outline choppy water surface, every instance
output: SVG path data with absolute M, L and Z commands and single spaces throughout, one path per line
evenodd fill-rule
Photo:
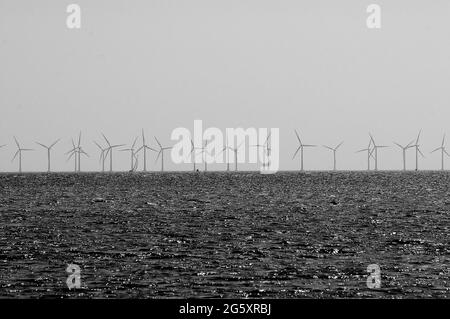
M 249 173 L 85 174 L 51 174 L 0 175 L 0 297 L 239 297 L 272 297 L 276 298 L 317 297 L 450 297 L 450 291 L 450 226 L 450 173 L 325 173 L 281 173 L 274 175 Z M 69 291 L 66 284 L 66 266 L 73 262 L 81 267 L 82 290 Z M 372 290 L 366 287 L 367 265 L 375 263 L 381 267 L 381 289 Z

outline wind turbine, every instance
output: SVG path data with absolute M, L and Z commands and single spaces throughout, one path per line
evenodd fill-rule
M 142 146 L 135 152 L 137 153 L 141 151 L 142 149 L 143 153 L 143 171 L 145 172 L 147 171 L 146 164 L 147 162 L 146 151 L 149 150 L 156 152 L 158 152 L 158 151 L 150 147 L 146 144 L 145 139 L 144 131 L 142 128 Z
M 406 150 L 414 146 L 410 145 L 415 141 L 411 141 L 410 143 L 405 146 L 403 146 L 400 144 L 396 142 L 393 142 L 402 149 L 403 159 L 403 171 L 406 171 Z
M 334 148 L 324 145 L 322 146 L 324 147 L 332 151 L 333 151 L 333 161 L 334 165 L 333 166 L 333 170 L 336 171 L 336 152 L 339 147 L 344 143 L 342 142 L 340 143 Z
M 304 148 L 307 147 L 315 147 L 316 145 L 303 144 L 301 140 L 297 131 L 295 129 L 295 132 L 297 139 L 299 143 L 299 146 L 294 154 L 292 159 L 294 159 L 300 149 L 301 170 L 302 172 L 304 169 L 303 161 L 304 157 Z
M 131 148 L 119 150 L 122 151 L 128 151 L 130 152 L 131 166 L 131 171 L 134 171 L 135 163 L 134 165 L 135 153 L 135 146 L 138 137 L 136 137 L 133 142 Z
M 367 170 L 370 171 L 370 160 L 371 156 L 373 159 L 373 149 L 371 149 L 372 141 L 372 139 L 369 139 L 369 143 L 367 147 L 367 148 L 359 150 L 355 153 L 363 152 L 367 152 Z
M 374 150 L 375 154 L 375 171 L 379 170 L 378 169 L 378 148 L 386 148 L 389 146 L 382 145 L 378 145 L 376 144 L 374 139 L 373 137 L 369 132 L 369 135 L 371 139 L 373 144 L 373 148 L 372 153 Z
M 81 144 L 81 131 L 78 138 L 78 143 L 76 147 L 73 138 L 72 140 L 72 144 L 73 148 L 65 154 L 69 156 L 68 160 L 70 160 L 73 155 L 75 159 L 74 161 L 75 163 L 75 172 L 81 172 L 81 154 L 85 155 L 85 156 L 89 157 L 89 155 L 82 149 Z
M 224 148 L 220 154 L 222 154 L 226 149 L 228 153 L 228 149 L 229 150 L 233 152 L 234 154 L 235 167 L 235 171 L 238 171 L 238 155 L 239 149 L 244 141 L 237 145 L 239 146 L 233 148 L 233 147 L 228 146 L 228 145 L 224 147 Z M 228 170 L 229 163 L 228 159 L 227 161 L 227 168 Z M 228 158 L 228 156 L 226 157 Z
M 226 151 L 226 161 L 227 167 L 226 171 L 228 172 L 230 171 L 229 150 L 232 150 L 232 148 L 228 146 L 228 136 L 226 136 L 225 146 L 224 147 L 221 153 L 221 154 Z
M 416 161 L 416 165 L 415 170 L 418 171 L 418 154 L 421 153 L 419 154 L 423 157 L 425 157 L 421 151 L 420 150 L 419 146 L 419 141 L 421 133 L 421 131 L 420 129 L 417 137 L 416 142 L 414 145 L 411 146 L 415 147 L 416 155 L 415 153 Z
M 106 142 L 108 146 L 106 150 L 107 150 L 105 156 L 109 156 L 108 155 L 109 152 L 110 164 L 110 172 L 114 171 L 113 170 L 113 149 L 115 148 L 124 146 L 124 144 L 121 144 L 111 145 L 109 141 L 103 133 L 101 133 Z
M 443 172 L 444 168 L 444 153 L 448 156 L 450 156 L 448 152 L 446 151 L 445 146 L 445 133 L 442 140 L 441 146 L 432 151 L 431 153 L 433 153 L 439 150 L 441 150 L 441 169 Z
M 100 154 L 99 163 L 103 164 L 102 165 L 102 172 L 106 171 L 105 170 L 105 162 L 107 154 L 107 148 L 104 148 L 101 146 L 95 141 L 94 142 L 99 149 L 100 150 Z
M 160 148 L 157 158 L 156 157 L 155 164 L 160 156 L 161 154 L 161 172 L 165 171 L 164 170 L 164 151 L 173 148 L 171 147 L 163 147 L 156 137 L 156 136 L 154 137 L 156 141 Z
M 31 149 L 21 148 L 19 143 L 15 136 L 14 135 L 14 140 L 17 146 L 17 150 L 12 160 L 12 163 L 18 154 L 19 156 L 19 173 L 22 173 L 22 151 L 33 151 L 33 149 Z
M 269 133 L 264 143 L 262 144 L 251 145 L 252 147 L 261 148 L 263 149 L 263 167 L 266 165 L 265 160 L 266 155 L 269 156 L 270 156 L 271 146 L 269 145 L 269 141 L 271 134 L 272 133 Z
M 46 171 L 50 172 L 51 170 L 51 151 L 54 146 L 61 140 L 59 139 L 54 142 L 54 143 L 49 146 L 47 146 L 41 143 L 37 142 L 36 143 L 44 148 L 48 149 L 47 150 L 48 162 L 48 170 Z

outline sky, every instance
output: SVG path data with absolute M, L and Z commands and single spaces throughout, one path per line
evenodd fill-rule
M 150 0 L 142 1 L 94 0 L 44 0 L 38 1 L 0 0 L 0 144 L 8 144 L 0 152 L 0 171 L 17 171 L 17 162 L 11 162 L 15 151 L 14 135 L 24 147 L 35 148 L 34 152 L 24 153 L 23 168 L 26 172 L 46 170 L 46 152 L 34 142 L 50 144 L 57 139 L 62 139 L 54 148 L 53 170 L 70 171 L 74 167 L 65 154 L 71 147 L 71 139 L 83 132 L 82 146 L 91 157 L 83 161 L 83 170 L 99 170 L 98 151 L 92 140 L 102 142 L 101 131 L 114 143 L 131 144 L 143 127 L 153 147 L 153 135 L 169 146 L 175 142 L 170 140 L 171 132 L 178 127 L 193 129 L 194 119 L 203 120 L 203 127 L 234 128 L 280 128 L 280 170 L 297 170 L 300 161 L 292 158 L 297 146 L 294 129 L 298 130 L 304 142 L 321 146 L 305 151 L 305 168 L 311 170 L 332 169 L 332 153 L 320 145 L 335 145 L 344 140 L 337 159 L 338 169 L 361 170 L 366 168 L 365 154 L 354 152 L 368 145 L 368 132 L 372 133 L 377 143 L 391 146 L 379 152 L 379 169 L 400 169 L 402 165 L 401 151 L 393 142 L 408 144 L 422 128 L 422 151 L 426 157 L 419 163 L 422 169 L 439 169 L 440 155 L 429 152 L 439 146 L 444 132 L 450 133 L 450 1 L 400 0 L 395 1 L 333 0 Z M 68 29 L 66 7 L 74 2 L 81 7 L 81 29 Z M 372 2 L 381 6 L 381 29 L 367 29 L 367 8 Z M 114 170 L 129 170 L 129 153 L 116 152 Z M 189 170 L 191 165 L 166 162 L 166 170 Z M 155 154 L 149 154 L 148 166 L 150 170 L 159 170 Z M 412 150 L 407 157 L 407 168 L 414 168 L 414 154 Z M 223 165 L 212 165 L 209 169 L 224 170 Z M 257 169 L 253 163 L 241 169 Z

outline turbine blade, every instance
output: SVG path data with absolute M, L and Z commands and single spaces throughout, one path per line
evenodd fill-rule
M 103 148 L 95 141 L 94 140 L 95 145 L 102 151 L 103 151 Z
M 50 148 L 45 145 L 38 142 L 34 142 L 37 144 L 43 147 L 44 148 L 48 148 L 46 149 Z
M 66 162 L 70 160 L 75 153 L 76 152 L 72 152 L 66 161 Z
M 430 152 L 430 154 L 435 152 L 443 148 L 440 147 L 438 148 L 437 148 Z
M 421 156 L 425 158 L 425 157 L 419 148 L 417 148 L 418 152 L 422 155 Z
M 369 131 L 369 135 L 371 140 L 375 147 L 376 144 L 373 137 L 371 133 Z
M 334 149 L 328 146 L 325 145 L 321 145 L 324 147 L 333 151 Z
M 76 148 L 72 148 L 74 149 L 68 151 L 68 152 L 65 153 L 65 155 L 67 155 L 72 152 L 75 152 L 76 150 Z
M 297 131 L 298 130 L 294 130 L 297 138 L 300 144 L 301 146 L 302 144 L 302 142 Z
M 14 135 L 14 139 L 16 144 L 19 149 L 20 149 L 20 146 L 18 141 Z
M 293 159 L 294 159 L 301 147 L 298 147 L 292 158 Z
M 411 141 L 411 142 L 407 144 L 406 148 L 408 148 L 413 147 L 412 143 L 414 143 L 414 140 Z
M 159 151 L 148 146 L 145 146 L 145 148 L 155 152 L 157 152 Z
M 17 156 L 20 151 L 21 150 L 17 150 L 14 156 L 11 161 L 12 163 L 14 160 Z
M 418 144 L 421 133 L 422 128 L 421 130 L 420 128 L 416 141 L 416 144 Z
M 101 134 L 105 140 L 107 142 L 108 146 L 112 146 L 111 145 L 109 141 L 103 133 L 101 133 Z
M 158 152 L 158 156 L 156 158 L 155 162 L 156 164 L 161 154 L 162 150 Z
M 336 150 L 345 142 L 343 141 L 337 145 L 334 150 Z
M 162 146 L 158 139 L 155 137 L 157 136 L 154 137 L 157 143 L 160 147 L 161 149 L 162 147 Z
M 131 148 L 134 149 L 135 145 L 137 141 L 138 137 L 136 137 L 133 143 Z
M 396 142 L 392 142 L 398 146 L 403 149 L 404 147 L 398 143 Z
M 60 139 L 56 140 L 50 147 L 51 148 L 57 144 L 60 140 Z

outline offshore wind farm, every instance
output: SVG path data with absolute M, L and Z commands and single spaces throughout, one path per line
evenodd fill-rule
M 127 148 L 126 144 L 112 144 L 102 132 L 101 135 L 106 145 L 102 147 L 96 140 L 92 141 L 100 153 L 99 157 L 100 169 L 87 171 L 94 171 L 105 172 L 105 162 L 109 162 L 108 172 L 120 171 L 137 172 L 147 172 L 147 151 L 151 151 L 156 156 L 154 166 L 160 160 L 160 169 L 153 168 L 153 171 L 165 172 L 165 161 L 171 161 L 171 156 L 165 158 L 166 151 L 171 151 L 174 146 L 162 145 L 155 135 L 155 145 L 149 146 L 145 141 L 144 129 L 142 129 L 142 141 L 139 146 L 137 135 L 132 141 L 131 145 Z M 245 171 L 257 170 L 270 155 L 271 132 L 270 131 L 264 141 L 260 144 L 249 144 L 245 135 L 237 146 L 230 146 L 227 135 L 224 144 L 224 148 L 216 150 L 208 148 L 208 140 L 203 140 L 197 147 L 190 138 L 190 148 L 188 156 L 192 162 L 194 172 L 208 172 L 208 155 L 210 163 L 215 163 L 214 157 L 226 156 L 224 164 L 219 166 L 215 165 L 217 171 L 230 171 L 230 165 L 234 163 L 234 171 L 238 171 L 238 155 L 243 152 L 248 153 L 253 147 L 262 158 L 258 158 L 258 164 L 251 166 L 247 165 Z M 416 138 L 405 145 L 400 144 L 394 141 L 392 145 L 400 148 L 402 156 L 402 167 L 397 169 L 384 166 L 383 170 L 389 171 L 400 170 L 419 170 L 419 156 L 425 159 L 420 147 L 419 141 L 422 131 L 420 130 Z M 354 153 L 366 152 L 367 160 L 367 170 L 379 171 L 380 150 L 391 146 L 377 144 L 373 135 L 368 133 L 369 143 L 365 149 L 353 150 L 340 156 L 355 156 Z M 70 141 L 71 148 L 68 152 L 59 151 L 65 154 L 67 163 L 73 161 L 74 172 L 82 172 L 81 164 L 82 158 L 96 162 L 95 158 L 91 158 L 82 146 L 82 133 L 79 132 L 76 143 L 73 137 Z M 317 145 L 303 143 L 298 131 L 294 129 L 294 135 L 298 143 L 292 158 L 293 162 L 298 156 L 300 164 L 299 169 L 290 169 L 302 172 L 307 171 L 304 164 L 305 158 L 304 152 L 306 148 L 315 148 Z M 113 169 L 113 152 L 115 148 L 120 152 L 129 152 L 129 169 L 124 167 Z M 61 144 L 61 138 L 48 145 L 38 142 L 34 142 L 47 151 L 47 173 L 52 172 L 51 165 L 52 152 L 58 152 L 55 148 L 56 144 Z M 445 158 L 450 157 L 445 147 L 445 134 L 443 135 L 441 146 L 430 151 L 430 155 L 440 150 L 441 160 L 440 165 L 433 169 L 444 171 Z M 330 170 L 337 171 L 337 152 L 343 143 L 343 141 L 333 147 L 326 145 L 321 145 L 332 152 L 333 164 L 331 169 L 327 167 L 320 169 L 315 168 L 314 171 L 321 170 L 326 171 Z M 17 139 L 12 137 L 17 148 L 12 161 L 18 158 L 18 167 L 17 172 L 22 173 L 22 152 L 29 151 L 34 151 L 34 149 L 22 148 Z M 407 154 L 409 150 L 414 151 L 415 165 L 411 167 L 407 166 Z M 0 156 L 6 156 L 8 149 L 7 144 L 0 145 L 1 151 Z M 353 171 L 366 170 L 360 166 L 352 168 L 342 169 L 342 171 Z M 143 160 L 139 164 L 138 159 L 138 153 L 142 153 Z M 9 172 L 5 170 L 0 167 L 0 172 Z M 243 165 L 246 160 L 244 156 Z M 275 142 L 280 144 L 280 140 Z
M 234 0 L 146 1 L 86 1 L 64 5 L 57 1 L 4 1 L 0 5 L 0 298 L 282 298 L 341 298 L 449 298 L 450 152 L 447 147 L 449 104 L 450 41 L 445 41 L 450 30 L 449 7 L 444 1 L 401 0 L 372 4 L 355 1 Z

